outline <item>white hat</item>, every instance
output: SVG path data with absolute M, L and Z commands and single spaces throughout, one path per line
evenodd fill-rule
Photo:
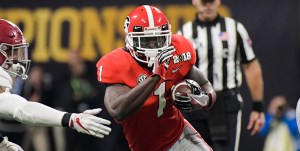
M 13 85 L 12 79 L 6 71 L 1 67 L 0 68 L 0 86 L 1 86 L 11 89 L 12 87 L 12 83 Z

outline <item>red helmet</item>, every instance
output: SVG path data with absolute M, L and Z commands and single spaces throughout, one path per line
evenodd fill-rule
M 124 25 L 124 28 L 126 35 L 125 43 L 126 41 L 126 47 L 129 48 L 131 55 L 136 58 L 139 62 L 147 63 L 150 68 L 154 61 L 154 59 L 160 52 L 168 47 L 171 43 L 171 27 L 168 20 L 166 16 L 162 11 L 155 7 L 147 5 L 143 5 L 138 7 L 132 11 L 130 13 L 126 18 Z
M 0 66 L 2 66 L 10 75 L 15 76 L 20 76 L 24 79 L 26 79 L 30 64 L 30 60 L 28 60 L 28 49 L 27 49 L 29 45 L 26 41 L 21 30 L 13 23 L 9 21 L 2 19 L 0 19 Z

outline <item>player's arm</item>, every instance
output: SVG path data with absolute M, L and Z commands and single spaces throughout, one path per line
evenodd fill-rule
M 204 108 L 208 109 L 212 107 L 216 100 L 216 92 L 214 90 L 212 85 L 209 81 L 199 69 L 195 66 L 193 66 L 188 73 L 185 78 L 187 79 L 191 79 L 195 81 L 200 85 L 202 90 L 206 93 L 208 97 L 203 96 L 207 99 L 205 100 L 202 101 L 207 101 L 207 106 Z
M 23 123 L 32 125 L 47 126 L 58 126 L 69 127 L 73 128 L 79 132 L 85 133 L 91 135 L 102 138 L 106 135 L 108 135 L 111 130 L 109 127 L 105 126 L 110 124 L 110 121 L 94 116 L 93 115 L 97 114 L 101 111 L 99 109 L 95 110 L 87 110 L 86 112 L 77 114 L 78 113 L 68 113 L 59 111 L 42 104 L 35 102 L 28 102 L 27 100 L 20 96 L 8 93 L 4 93 L 6 94 L 1 94 L 2 96 L 0 100 L 0 111 L 2 116 L 12 118 Z
M 166 74 L 167 68 L 164 62 L 172 56 L 172 54 L 175 50 L 173 46 L 171 46 L 164 50 L 158 55 L 154 58 L 153 63 L 152 75 L 132 89 L 125 85 L 119 84 L 108 85 L 105 94 L 104 102 L 107 109 L 110 115 L 117 120 L 122 120 L 131 114 L 137 111 L 144 103 L 153 91 L 160 80 L 163 79 L 167 80 Z
M 145 80 L 132 89 L 125 85 L 119 84 L 108 85 L 106 89 L 105 95 L 104 102 L 109 114 L 114 118 L 117 120 L 121 120 L 125 118 L 131 114 L 137 111 L 144 103 L 153 91 L 154 90 L 156 85 L 159 81 L 161 79 L 159 75 L 156 75 L 149 77 Z
M 247 83 L 253 102 L 253 109 L 250 115 L 249 123 L 247 128 L 252 130 L 251 134 L 253 135 L 260 131 L 260 130 L 263 126 L 265 122 L 265 117 L 263 111 L 263 81 L 261 67 L 258 60 L 256 59 L 244 65 L 243 66 L 243 67 Z

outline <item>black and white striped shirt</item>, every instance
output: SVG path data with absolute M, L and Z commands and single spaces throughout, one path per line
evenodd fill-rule
M 236 88 L 240 87 L 242 83 L 242 76 L 240 64 L 247 63 L 255 59 L 255 54 L 252 48 L 252 42 L 246 30 L 242 24 L 229 17 L 224 17 L 218 16 L 214 21 L 208 22 L 202 22 L 197 19 L 195 21 L 186 23 L 177 34 L 182 35 L 191 41 L 197 53 L 197 62 L 196 64 L 200 70 L 204 73 L 213 85 L 216 91 L 219 91 Z

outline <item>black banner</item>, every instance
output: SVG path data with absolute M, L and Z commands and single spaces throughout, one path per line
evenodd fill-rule
M 122 0 L 118 1 L 74 0 L 45 0 L 41 1 L 31 0 L 22 1 L 18 0 L 10 0 L 1 3 L 0 10 L 0 17 L 5 18 L 19 25 L 23 30 L 27 40 L 31 44 L 30 49 L 30 56 L 34 63 L 38 63 L 47 64 L 46 68 L 50 70 L 55 70 L 50 63 L 65 63 L 68 59 L 68 52 L 73 49 L 77 49 L 81 51 L 81 55 L 87 60 L 95 62 L 103 55 L 116 48 L 124 45 L 124 38 L 123 25 L 126 15 L 134 8 L 139 5 L 145 4 L 149 4 L 150 1 L 143 0 L 135 1 L 128 1 Z M 299 11 L 300 9 L 298 0 L 258 0 L 246 1 L 224 0 L 219 12 L 223 15 L 230 16 L 243 23 L 247 29 L 252 39 L 255 51 L 261 63 L 264 77 L 265 93 L 266 105 L 269 99 L 275 95 L 281 94 L 286 96 L 294 108 L 300 95 L 300 53 L 299 46 L 300 40 Z M 150 5 L 154 5 L 160 7 L 167 15 L 172 25 L 172 31 L 175 33 L 182 23 L 193 19 L 195 11 L 190 1 L 178 0 L 167 0 L 163 1 L 153 0 Z M 261 150 L 262 142 L 255 141 L 256 137 L 250 137 L 246 127 L 248 121 L 250 108 L 251 108 L 249 93 L 244 82 L 243 90 L 244 102 L 244 110 L 241 145 L 240 150 L 244 151 Z

